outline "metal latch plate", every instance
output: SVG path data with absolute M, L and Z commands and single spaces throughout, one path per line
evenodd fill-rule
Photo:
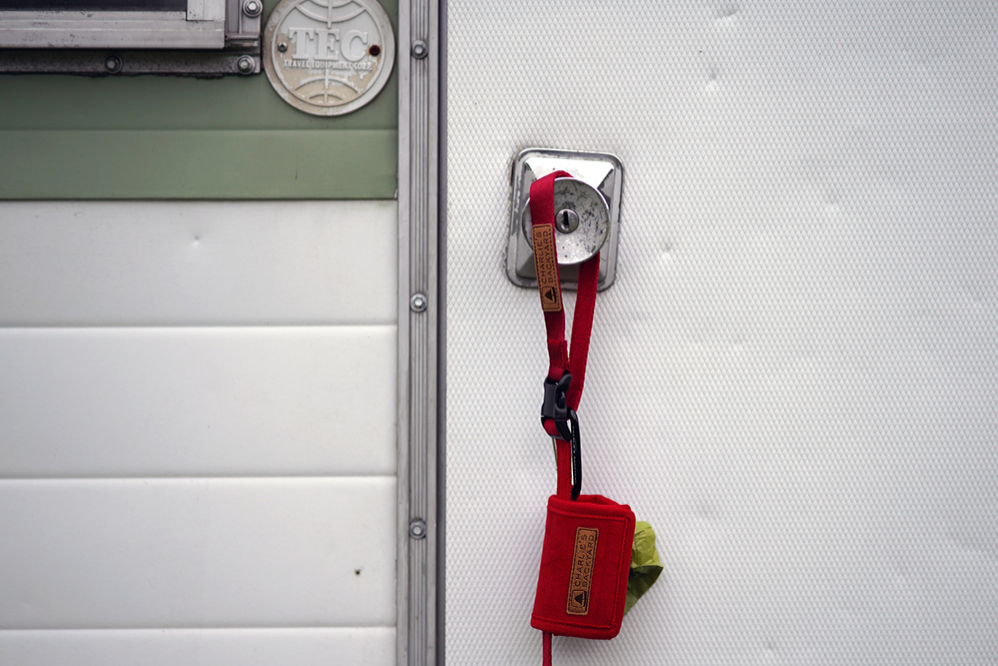
M 619 232 L 619 215 L 623 168 L 618 158 L 611 154 L 532 148 L 521 151 L 514 161 L 512 175 L 511 205 L 506 260 L 507 275 L 511 282 L 521 287 L 536 288 L 537 284 L 533 258 L 525 217 L 530 215 L 528 205 L 530 186 L 536 180 L 555 171 L 562 170 L 596 189 L 605 201 L 609 217 L 607 236 L 600 249 L 599 289 L 603 290 L 614 282 Z M 578 265 L 565 265 L 559 254 L 559 259 L 562 288 L 577 289 Z

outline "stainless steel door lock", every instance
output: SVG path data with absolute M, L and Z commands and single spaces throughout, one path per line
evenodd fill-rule
M 555 181 L 554 191 L 556 243 L 563 288 L 575 289 L 577 285 L 577 266 L 600 251 L 599 289 L 608 288 L 614 280 L 619 232 L 619 212 L 622 181 L 622 167 L 619 160 L 611 154 L 538 149 L 528 149 L 521 152 L 513 163 L 511 207 L 506 263 L 508 277 L 513 283 L 523 287 L 536 287 L 532 248 L 531 220 L 529 206 L 530 185 L 536 180 L 559 169 L 572 174 L 572 178 L 562 177 Z

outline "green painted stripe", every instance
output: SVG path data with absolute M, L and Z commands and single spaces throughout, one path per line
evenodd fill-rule
M 189 130 L 210 129 L 227 130 L 250 129 L 317 130 L 394 129 L 397 125 L 397 62 L 391 78 L 381 93 L 366 106 L 356 112 L 337 117 L 318 117 L 301 112 L 282 100 L 270 85 L 265 75 L 202 80 L 182 77 L 130 76 L 96 78 L 64 75 L 0 75 L 0 127 L 4 130 Z
M 384 129 L 342 130 L 134 130 L 58 131 L 46 130 L 0 131 L 0 199 L 390 199 L 396 197 L 397 131 Z

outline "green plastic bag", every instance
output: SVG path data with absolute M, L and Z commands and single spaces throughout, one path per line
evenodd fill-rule
M 636 521 L 635 530 L 625 604 L 625 614 L 631 609 L 641 596 L 645 594 L 657 580 L 663 569 L 655 545 L 655 534 L 650 524 L 643 521 Z

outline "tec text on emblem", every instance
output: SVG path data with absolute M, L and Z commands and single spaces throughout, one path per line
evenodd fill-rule
M 264 61 L 266 74 L 272 85 L 283 99 L 300 110 L 314 115 L 333 116 L 351 112 L 369 103 L 381 90 L 390 77 L 395 55 L 395 43 L 390 18 L 375 0 L 283 0 L 272 12 L 264 33 Z

